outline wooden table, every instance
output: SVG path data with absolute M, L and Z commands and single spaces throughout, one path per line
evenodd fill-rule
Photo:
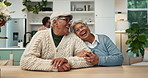
M 2 66 L 0 67 L 1 69 L 1 78 L 148 78 L 148 67 L 146 66 L 125 66 L 109 67 L 96 67 L 88 68 L 78 69 L 74 69 L 68 72 L 48 72 L 36 71 L 32 71 L 20 70 L 22 69 L 18 66 Z

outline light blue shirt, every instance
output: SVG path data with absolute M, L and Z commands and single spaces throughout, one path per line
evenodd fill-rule
M 122 54 L 116 46 L 111 40 L 110 38 L 105 35 L 102 35 L 94 34 L 95 38 L 94 42 L 91 44 L 87 42 L 85 42 L 94 54 L 95 54 L 99 57 L 99 61 L 98 65 L 101 66 L 115 66 L 122 65 L 124 59 Z

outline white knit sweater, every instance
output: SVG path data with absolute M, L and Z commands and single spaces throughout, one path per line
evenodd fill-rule
M 79 51 L 83 50 L 90 51 L 82 40 L 77 37 L 74 33 L 69 33 L 69 34 L 64 36 L 58 46 L 56 48 L 52 37 L 51 30 L 50 28 L 49 30 L 45 30 L 37 32 L 33 37 L 31 40 L 31 41 L 27 46 L 21 58 L 21 60 L 20 64 L 23 70 L 24 69 L 31 70 L 35 70 L 52 71 L 59 71 L 51 65 L 51 62 L 53 59 L 62 57 L 67 59 L 69 64 L 73 67 L 71 68 L 76 68 L 87 67 L 91 65 L 87 65 L 85 60 L 83 59 L 85 58 L 75 56 Z

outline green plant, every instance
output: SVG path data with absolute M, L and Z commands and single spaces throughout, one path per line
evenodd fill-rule
M 22 9 L 22 11 L 26 11 L 35 13 L 36 14 L 40 13 L 38 12 L 41 11 L 41 10 L 44 6 L 45 8 L 47 4 L 47 0 L 42 0 L 42 2 L 37 2 L 37 4 L 33 5 L 33 3 L 29 0 L 24 0 L 23 3 L 23 4 L 25 7 L 26 8 Z
M 146 31 L 147 30 L 143 28 L 141 24 L 141 26 L 137 24 L 132 24 L 130 28 L 128 29 L 126 29 L 126 33 L 128 34 L 128 40 L 126 42 L 127 46 L 128 44 L 129 50 L 128 48 L 127 53 L 129 51 L 135 53 L 136 53 L 137 56 L 139 56 L 139 51 L 142 55 L 143 57 L 144 53 L 144 45 L 146 44 L 147 40 L 146 36 L 144 34 Z

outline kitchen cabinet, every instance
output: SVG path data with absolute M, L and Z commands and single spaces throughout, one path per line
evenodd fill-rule
M 109 36 L 109 37 L 115 44 L 115 12 L 114 14 L 115 10 L 114 12 L 115 5 L 114 7 L 115 2 L 114 4 L 115 1 L 113 0 L 95 0 L 95 33 L 101 34 L 105 34 L 105 35 Z
M 49 17 L 52 13 L 53 11 L 52 12 L 53 8 L 53 1 L 51 0 L 47 0 L 47 6 L 45 7 L 50 7 L 51 9 L 51 11 L 40 11 L 39 14 L 35 14 L 31 12 L 27 12 L 27 28 L 26 26 L 27 32 L 29 32 L 36 31 L 41 25 L 42 27 L 42 19 L 47 16 Z M 43 0 L 31 0 L 32 4 L 35 4 L 42 1 Z
M 94 13 L 95 15 L 94 6 L 94 0 L 71 0 L 70 2 L 71 12 L 74 18 L 73 20 L 83 20 L 89 27 L 92 32 L 95 33 L 95 26 Z
M 9 60 L 10 58 L 11 57 L 12 58 L 10 55 L 11 54 L 12 55 L 13 53 L 13 58 L 14 63 L 13 64 L 14 66 L 18 66 L 22 55 L 24 51 L 24 49 L 13 49 L 15 48 L 10 49 L 4 48 L 6 49 L 0 49 L 0 60 Z
M 94 0 L 47 0 L 49 5 L 48 6 L 52 7 L 53 11 L 42 11 L 38 13 L 40 14 L 34 14 L 30 12 L 27 13 L 27 27 L 28 25 L 27 30 L 27 32 L 31 32 L 32 31 L 37 30 L 37 28 L 39 28 L 42 24 L 41 22 L 44 17 L 47 16 L 49 16 L 53 13 L 51 12 L 62 11 L 71 12 L 74 18 L 73 20 L 79 20 L 77 19 L 81 20 L 80 19 L 85 21 L 89 25 L 91 30 L 94 31 L 95 31 L 95 27 L 94 23 L 95 25 L 94 15 L 95 11 L 94 10 Z M 85 11 L 84 6 L 87 5 L 89 6 L 89 9 Z M 41 0 L 30 0 L 33 2 L 41 2 Z M 75 6 L 75 10 L 72 10 L 72 7 Z M 77 10 L 79 9 L 84 9 L 82 10 Z

